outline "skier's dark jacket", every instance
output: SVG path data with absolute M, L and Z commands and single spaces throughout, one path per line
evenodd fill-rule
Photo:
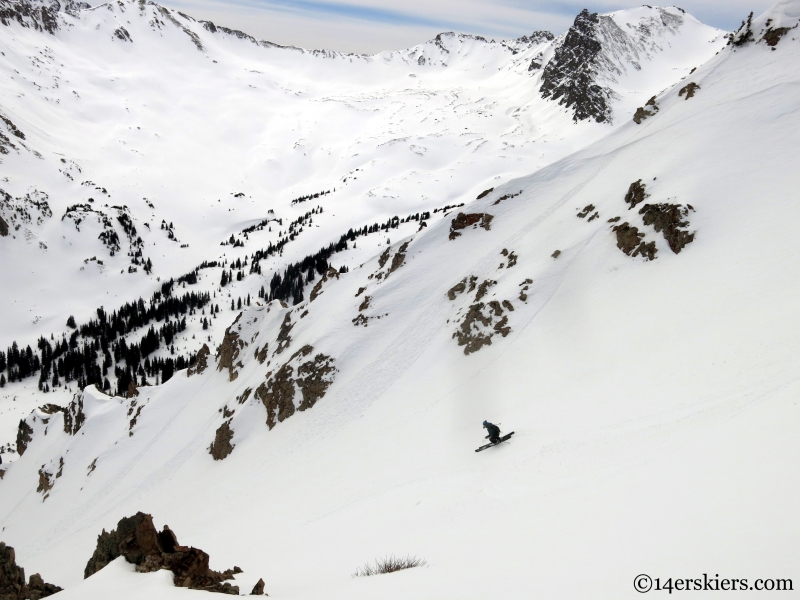
M 497 426 L 491 423 L 486 422 L 485 427 L 487 430 L 489 439 L 496 438 L 500 438 L 500 430 Z

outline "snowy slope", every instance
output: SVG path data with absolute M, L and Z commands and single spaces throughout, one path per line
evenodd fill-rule
M 0 513 L 5 541 L 16 547 L 20 564 L 67 588 L 64 597 L 105 598 L 116 585 L 141 586 L 141 596 L 169 598 L 190 593 L 116 563 L 83 583 L 80 578 L 99 531 L 141 509 L 212 555 L 212 567 L 239 564 L 243 591 L 263 576 L 270 596 L 286 598 L 342 598 L 639 597 L 631 585 L 640 572 L 656 577 L 796 577 L 798 523 L 793 504 L 797 495 L 798 347 L 796 199 L 800 182 L 793 151 L 800 141 L 797 29 L 788 29 L 774 48 L 761 39 L 770 25 L 793 28 L 800 18 L 800 2 L 786 0 L 753 22 L 754 42 L 726 48 L 657 98 L 658 113 L 637 124 L 629 120 L 589 147 L 522 178 L 507 180 L 487 195 L 407 236 L 338 278 L 333 272 L 298 306 L 252 305 L 232 326 L 219 354 L 201 374 L 179 373 L 164 385 L 140 389 L 136 399 L 111 398 L 88 388 L 70 408 L 70 436 L 61 413 L 31 415 L 32 442 L 1 480 Z M 372 578 L 350 578 L 357 566 L 389 553 L 425 557 L 428 567 Z M 510 443 L 476 455 L 483 418 L 516 432 Z M 658 232 L 646 218 L 665 204 L 679 207 L 683 226 Z M 215 462 L 208 448 L 225 427 L 233 431 L 232 453 Z M 653 258 L 621 252 L 631 235 L 640 243 Z M 473 225 L 452 230 L 458 212 L 481 215 Z M 624 199 L 638 181 L 646 196 L 632 208 Z M 677 254 L 670 247 L 682 231 L 695 237 Z M 46 495 L 35 492 L 41 477 L 54 484 Z M 75 432 L 78 409 L 87 419 Z
M 542 70 L 531 69 L 532 61 L 545 61 L 563 41 L 542 31 L 518 40 L 498 41 L 448 32 L 412 49 L 369 57 L 278 47 L 147 2 L 112 2 L 95 7 L 66 3 L 63 8 L 3 0 L 0 66 L 6 84 L 0 92 L 1 129 L 9 142 L 0 163 L 0 216 L 10 224 L 10 235 L 0 238 L 0 277 L 9 292 L 0 315 L 0 347 L 5 351 L 13 341 L 35 348 L 39 335 L 56 342 L 72 332 L 64 324 L 72 314 L 79 325 L 96 316 L 98 306 L 110 313 L 124 303 L 149 298 L 166 280 L 188 274 L 206 260 L 229 264 L 289 237 L 286 224 L 322 208 L 280 252 L 261 261 L 262 276 L 243 271 L 244 279 L 220 289 L 222 266 L 201 271 L 193 291 L 210 293 L 223 312 L 206 331 L 201 325 L 204 314 L 187 315 L 187 330 L 178 336 L 175 351 L 188 357 L 206 342 L 215 347 L 233 316 L 229 302 L 257 294 L 271 274 L 335 241 L 348 230 L 424 212 L 462 203 L 503 181 L 532 172 L 585 146 L 625 122 L 636 108 L 713 55 L 724 42 L 721 31 L 700 24 L 677 9 L 635 9 L 602 16 L 602 23 L 619 23 L 613 36 L 602 28 L 603 52 L 597 75 L 612 92 L 613 123 L 573 122 L 572 110 L 540 95 Z M 0 390 L 0 440 L 12 438 L 17 419 L 41 402 L 34 377 Z M 415 220 L 386 235 L 371 235 L 333 257 L 333 265 L 354 267 L 419 226 Z M 69 383 L 48 397 L 50 402 L 67 403 L 76 387 Z M 294 205 L 292 199 L 324 191 L 331 194 Z M 270 226 L 244 236 L 241 231 L 266 220 Z M 145 331 L 137 329 L 126 339 L 137 344 Z M 233 235 L 244 246 L 220 246 Z M 171 357 L 164 344 L 153 356 Z M 115 387 L 114 368 L 107 376 Z

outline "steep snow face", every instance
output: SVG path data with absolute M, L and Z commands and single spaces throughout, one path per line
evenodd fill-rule
M 539 95 L 541 69 L 530 69 L 536 57 L 551 55 L 556 41 L 544 31 L 516 40 L 499 41 L 446 33 L 414 48 L 370 57 L 285 48 L 146 2 L 113 2 L 94 7 L 72 3 L 20 3 L 3 0 L 0 33 L 0 154 L 0 253 L 0 279 L 10 292 L 0 315 L 0 347 L 4 353 L 13 341 L 37 351 L 37 337 L 66 345 L 74 331 L 64 325 L 72 314 L 78 326 L 140 298 L 147 302 L 171 279 L 189 276 L 175 285 L 176 293 L 210 294 L 210 303 L 223 312 L 210 315 L 208 305 L 185 313 L 185 327 L 170 341 L 162 338 L 149 360 L 187 358 L 206 344 L 217 347 L 241 300 L 256 298 L 275 273 L 337 241 L 349 231 L 372 227 L 372 233 L 355 240 L 330 260 L 337 267 L 359 265 L 397 239 L 415 232 L 428 211 L 428 224 L 444 215 L 441 209 L 466 202 L 484 190 L 552 163 L 609 133 L 610 127 L 585 120 L 575 125 L 569 112 Z M 718 31 L 688 22 L 665 31 L 655 29 L 647 56 L 640 51 L 638 72 L 620 51 L 605 60 L 616 72 L 614 110 L 622 116 L 711 56 L 723 41 L 707 43 Z M 19 418 L 41 403 L 36 386 L 56 389 L 49 402 L 68 403 L 75 385 L 61 377 L 57 386 L 35 375 L 0 389 L 0 439 L 10 441 Z M 102 376 L 115 389 L 118 370 L 132 367 L 112 351 L 106 359 L 98 349 L 94 367 L 109 363 Z M 636 28 L 660 16 L 659 9 L 636 9 L 619 17 Z M 163 327 L 163 321 L 123 330 L 127 344 L 139 344 L 150 326 Z M 235 280 L 221 287 L 223 269 Z M 390 232 L 377 228 L 395 218 Z M 306 299 L 315 282 L 304 282 Z M 159 376 L 138 373 L 154 384 Z
M 796 475 L 800 328 L 794 304 L 800 289 L 800 242 L 795 234 L 800 180 L 792 150 L 800 143 L 797 26 L 800 3 L 794 0 L 752 21 L 753 41 L 726 49 L 654 100 L 659 110 L 639 124 L 629 120 L 611 135 L 526 177 L 511 180 L 386 247 L 347 274 L 329 270 L 299 305 L 255 304 L 229 327 L 215 359 L 123 400 L 85 389 L 66 410 L 41 409 L 26 419 L 26 450 L 0 480 L 0 522 L 6 542 L 16 547 L 20 563 L 67 589 L 63 597 L 101 598 L 120 585 L 158 599 L 187 595 L 156 574 L 137 576 L 119 562 L 82 583 L 81 576 L 99 532 L 139 509 L 150 512 L 222 563 L 242 566 L 237 581 L 245 591 L 262 575 L 270 595 L 291 598 L 637 597 L 633 577 L 698 577 L 713 571 L 723 577 L 791 577 L 799 555 Z M 429 566 L 369 579 L 349 577 L 359 565 L 390 553 L 423 557 Z M 509 442 L 476 455 L 485 418 L 516 434 Z M 788 28 L 775 46 L 769 45 L 771 23 Z

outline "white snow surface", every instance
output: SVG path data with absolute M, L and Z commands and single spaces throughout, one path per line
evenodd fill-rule
M 130 1 L 59 13 L 61 27 L 52 35 L 11 22 L 0 29 L 0 112 L 26 136 L 24 141 L 6 132 L 18 149 L 0 157 L 0 186 L 13 200 L 0 214 L 20 207 L 31 214 L 9 237 L 0 238 L 0 278 L 8 290 L 0 316 L 0 349 L 14 342 L 35 348 L 38 337 L 71 333 L 64 325 L 71 314 L 80 323 L 140 297 L 148 299 L 164 280 L 186 274 L 204 261 L 237 260 L 286 236 L 286 224 L 318 206 L 325 210 L 277 256 L 261 261 L 263 276 L 248 276 L 214 299 L 227 312 L 231 298 L 255 296 L 273 273 L 339 239 L 348 229 L 470 201 L 483 190 L 534 171 L 583 148 L 629 120 L 635 109 L 710 58 L 724 43 L 723 34 L 675 8 L 639 8 L 610 14 L 617 29 L 601 31 L 606 47 L 599 76 L 614 92 L 614 125 L 572 121 L 572 112 L 539 96 L 542 70 L 527 70 L 534 57 L 547 61 L 560 38 L 496 41 L 448 32 L 410 50 L 362 56 L 281 47 L 217 30 L 157 4 Z M 0 391 L 0 441 L 13 438 L 18 419 L 42 402 L 30 385 L 13 384 Z M 182 353 L 196 352 L 204 341 L 215 347 L 232 317 L 230 313 L 203 332 L 200 314 L 188 318 L 188 329 L 175 347 Z M 372 235 L 332 259 L 336 265 L 356 266 L 383 248 L 388 236 Z M 125 212 L 143 241 L 141 261 L 131 264 L 134 247 L 117 220 Z M 193 291 L 218 291 L 221 268 L 203 270 Z M 243 237 L 240 231 L 265 219 L 282 219 L 282 224 Z M 98 237 L 109 228 L 118 235 L 120 248 L 113 253 Z M 56 388 L 50 402 L 68 403 L 75 386 Z M 290 200 L 329 189 L 331 194 L 293 205 Z M 415 221 L 391 234 L 404 237 L 417 229 Z M 219 246 L 234 233 L 244 247 Z M 79 211 L 71 218 L 66 211 L 79 204 L 96 212 Z M 30 205 L 45 200 L 52 217 Z M 150 275 L 138 262 L 153 261 Z M 131 42 L 114 35 L 122 27 Z M 137 331 L 128 341 L 138 341 L 144 331 Z
M 476 69 L 425 71 L 406 89 L 389 86 L 410 71 L 400 53 L 369 59 L 318 56 L 237 42 L 237 54 L 203 37 L 220 61 L 215 64 L 191 46 L 163 70 L 170 85 L 194 81 L 196 90 L 132 100 L 117 81 L 140 65 L 138 88 L 152 90 L 156 51 L 144 62 L 132 49 L 146 34 L 133 4 L 121 18 L 116 7 L 92 13 L 103 31 L 105 19 L 130 18 L 133 43 L 73 57 L 92 87 L 97 110 L 83 113 L 88 133 L 79 140 L 60 132 L 59 105 L 39 99 L 17 126 L 74 149 L 69 154 L 117 183 L 111 195 L 150 195 L 192 248 L 225 238 L 271 205 L 289 216 L 291 195 L 331 188 L 347 164 L 366 173 L 324 201 L 331 237 L 352 219 L 355 224 L 471 198 L 494 184 L 494 192 L 382 247 L 367 247 L 347 261 L 352 271 L 324 283 L 319 296 L 293 307 L 253 304 L 230 328 L 244 341 L 234 382 L 212 359 L 203 374 L 178 373 L 164 385 L 141 388 L 135 403 L 88 389 L 76 396 L 88 418 L 75 436 L 65 434 L 62 414 L 33 413 L 34 440 L 0 479 L 1 539 L 16 548 L 18 563 L 66 589 L 63 598 L 168 598 L 201 594 L 173 587 L 164 573 L 141 575 L 119 560 L 85 581 L 81 576 L 100 530 L 141 509 L 176 532 L 180 542 L 209 552 L 213 568 L 242 567 L 235 581 L 245 594 L 261 576 L 271 598 L 639 598 L 632 581 L 640 572 L 656 577 L 794 578 L 797 586 L 800 425 L 800 327 L 795 308 L 800 286 L 800 240 L 796 234 L 798 173 L 795 150 L 800 144 L 800 47 L 794 29 L 773 50 L 762 41 L 734 49 L 706 39 L 706 54 L 654 77 L 638 105 L 658 91 L 659 112 L 638 125 L 618 116 L 615 128 L 573 123 L 554 106 L 538 100 L 531 79 L 508 66 L 458 89 L 487 112 L 459 112 L 449 82 L 473 76 Z M 252 393 L 242 405 L 236 399 L 264 382 L 306 345 L 334 360 L 333 382 L 321 400 L 268 429 L 266 408 Z M 622 200 L 631 183 L 640 179 L 647 187 L 647 203 L 687 204 L 694 240 L 678 254 Z M 468 356 L 453 336 L 470 305 L 498 301 L 511 332 Z M 407 152 L 421 134 L 422 109 L 443 127 L 420 166 L 409 155 L 406 174 L 377 149 L 402 128 L 412 136 L 384 152 Z M 621 253 L 609 219 L 620 216 L 659 248 L 653 262 Z M 126 297 L 153 284 L 144 277 L 119 280 L 111 269 L 84 282 L 86 313 L 103 288 Z M 389 554 L 423 557 L 428 566 L 370 578 L 350 577 L 357 567 Z M 457 123 L 474 132 L 481 119 L 499 121 L 477 158 L 456 154 Z M 793 28 L 800 17 L 800 0 L 784 0 L 752 23 L 757 40 L 769 22 Z M 233 453 L 215 462 L 207 451 L 226 409 L 232 411 Z M 485 418 L 516 434 L 509 442 L 476 455 Z M 490 228 L 470 227 L 449 240 L 450 224 L 458 211 L 493 214 Z M 240 61 L 275 51 L 262 65 L 295 77 L 247 74 Z M 448 290 L 468 277 L 495 282 L 481 299 L 471 289 L 448 298 Z M 123 130 L 125 107 L 148 118 L 151 137 Z M 160 258 L 172 275 L 195 265 L 177 250 Z M 47 498 L 36 492 L 40 470 L 55 474 L 61 458 L 64 466 Z M 25 164 L 30 183 L 35 163 L 24 153 L 4 157 L 3 169 Z M 64 34 L 63 53 L 83 43 L 78 23 Z M 279 353 L 279 331 L 287 315 L 293 324 L 289 346 Z M 290 99 L 309 99 L 303 120 L 292 120 Z M 518 145 L 500 161 L 500 147 L 517 126 Z M 243 117 L 275 121 L 270 135 Z M 690 100 L 678 92 L 690 80 L 701 86 Z M 533 107 L 514 126 L 509 107 Z M 207 81 L 182 77 L 205 64 Z M 66 274 L 72 250 L 65 247 L 59 269 Z M 315 143 L 288 150 L 292 139 L 313 139 Z M 242 188 L 248 196 L 237 205 L 228 194 Z M 97 63 L 124 64 L 101 76 Z M 591 203 L 599 218 L 575 216 Z M 53 170 L 51 199 L 63 183 Z M 19 280 L 20 294 L 31 294 L 30 281 Z M 244 89 L 252 83 L 274 103 Z M 164 27 L 164 40 L 186 34 Z M 218 102 L 208 107 L 209 89 L 219 92 Z M 16 244 L 20 259 L 34 246 Z M 281 143 L 273 163 L 262 158 Z M 211 110 L 214 124 L 197 131 Z M 254 357 L 268 343 L 266 363 Z M 142 406 L 134 426 L 128 411 Z M 35 269 L 57 268 L 40 258 Z M 131 157 L 128 144 L 149 158 Z M 351 158 L 364 152 L 372 163 Z

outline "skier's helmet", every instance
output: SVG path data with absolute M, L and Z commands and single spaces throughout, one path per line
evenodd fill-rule
M 483 423 L 483 427 L 486 428 L 488 424 L 488 421 L 484 420 Z

